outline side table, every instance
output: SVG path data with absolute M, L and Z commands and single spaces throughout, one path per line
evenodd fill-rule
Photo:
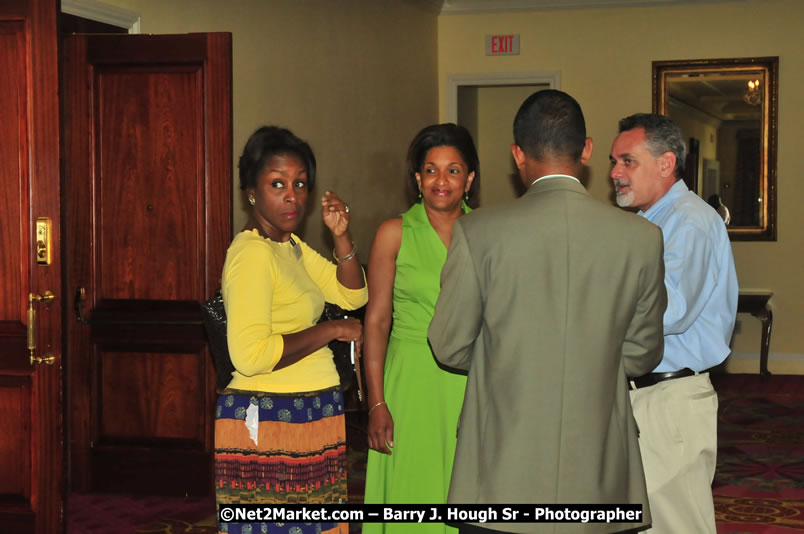
M 773 316 L 769 301 L 773 294 L 773 291 L 763 290 L 747 290 L 739 292 L 738 301 L 737 313 L 749 313 L 761 321 L 762 325 L 760 356 L 760 376 L 771 376 L 768 367 L 768 358 Z

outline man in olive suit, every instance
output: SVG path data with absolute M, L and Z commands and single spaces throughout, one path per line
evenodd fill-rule
M 630 503 L 643 505 L 642 521 L 635 523 L 508 523 L 460 524 L 461 532 L 569 533 L 618 532 L 647 527 L 650 516 L 636 428 L 628 395 L 628 377 L 648 374 L 662 359 L 663 341 L 662 319 L 666 306 L 662 234 L 656 226 L 591 198 L 577 178 L 593 152 L 581 109 L 575 99 L 558 90 L 534 92 L 522 105 L 515 119 L 513 155 L 527 192 L 512 203 L 473 211 L 456 222 L 441 279 L 442 288 L 428 334 L 436 358 L 446 366 L 469 371 L 448 502 L 478 504 L 538 503 L 571 504 Z

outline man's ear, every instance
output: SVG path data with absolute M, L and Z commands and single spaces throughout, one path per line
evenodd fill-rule
M 587 137 L 585 140 L 585 144 L 581 156 L 581 163 L 586 165 L 591 157 L 593 150 L 593 141 L 591 137 Z
M 512 144 L 512 154 L 515 161 L 516 165 L 520 170 L 524 169 L 526 157 L 524 152 L 518 144 Z
M 658 160 L 661 176 L 665 178 L 669 176 L 673 176 L 675 174 L 676 162 L 676 155 L 672 152 L 669 151 L 662 154 Z

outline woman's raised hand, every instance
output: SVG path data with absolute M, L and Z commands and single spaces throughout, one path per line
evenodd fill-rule
M 350 218 L 350 210 L 347 204 L 340 199 L 336 193 L 327 190 L 321 200 L 322 206 L 322 217 L 324 222 L 335 238 L 345 233 L 348 229 Z

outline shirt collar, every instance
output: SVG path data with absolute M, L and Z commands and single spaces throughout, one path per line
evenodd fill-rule
M 662 207 L 672 202 L 677 198 L 689 190 L 684 181 L 682 180 L 677 180 L 665 194 L 647 210 L 639 210 L 637 214 L 649 219 L 654 214 L 662 209 Z
M 577 182 L 580 184 L 580 180 L 572 176 L 563 174 L 554 174 L 550 175 L 546 175 L 538 178 L 532 182 L 531 182 L 530 186 L 532 186 L 538 182 L 551 179 L 558 178 L 568 178 Z

